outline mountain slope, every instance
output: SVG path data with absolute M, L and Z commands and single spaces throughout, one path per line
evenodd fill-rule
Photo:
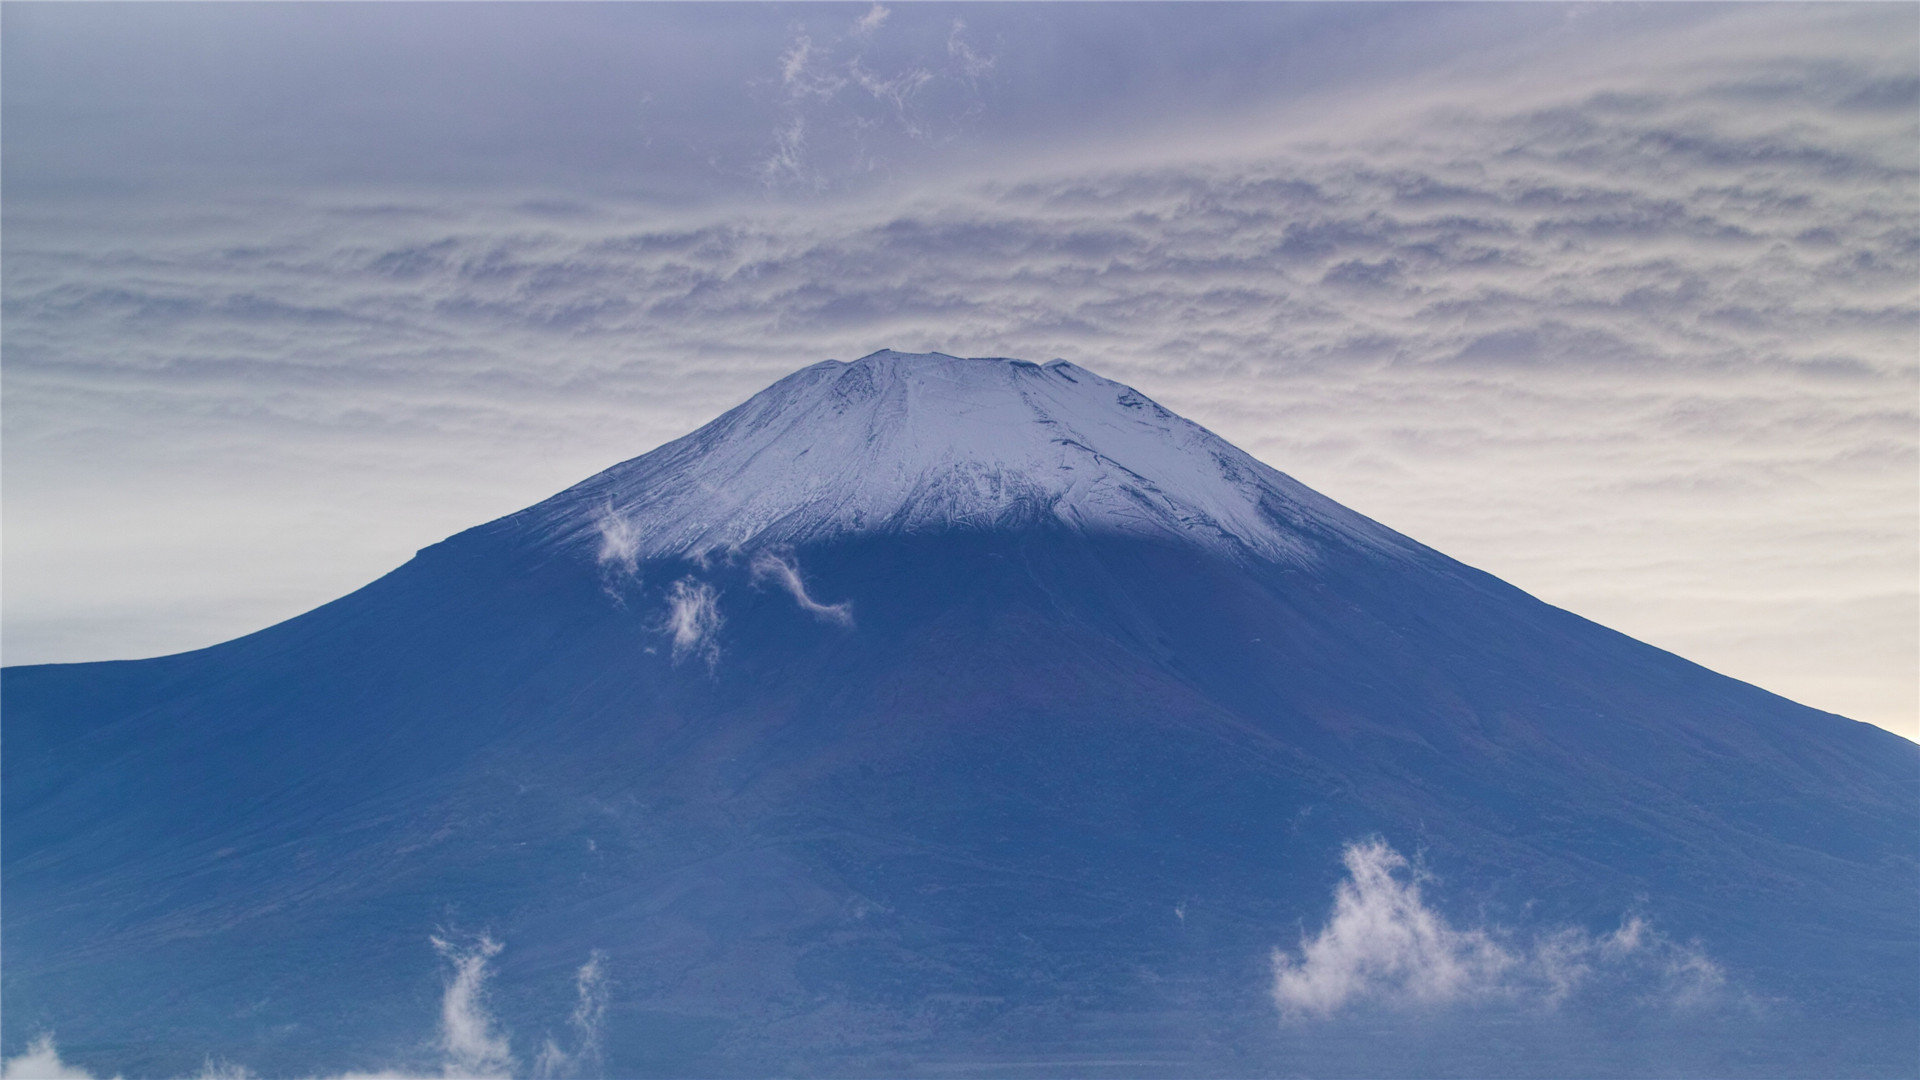
M 543 1038 L 573 1048 L 565 1070 L 613 1075 L 916 1074 L 1907 1074 L 1920 1010 L 1920 748 L 1876 729 L 1795 705 L 1559 611 L 1329 502 L 1127 389 L 1068 366 L 886 354 L 804 369 L 699 431 L 524 511 L 447 540 L 365 589 L 289 622 L 208 650 L 145 661 L 7 669 L 4 678 L 4 1051 L 54 1029 L 67 1059 L 133 1075 L 187 1075 L 213 1054 L 271 1076 L 441 1062 L 453 1049 L 427 1045 L 445 988 L 429 934 L 465 958 L 490 934 L 491 1005 L 521 1069 L 535 1069 Z M 1380 923 L 1394 934 L 1440 919 L 1421 968 L 1371 969 L 1381 938 L 1328 938 L 1362 988 L 1323 1014 L 1275 1001 L 1273 949 L 1296 961 L 1335 903 L 1343 848 L 1375 836 L 1424 862 L 1423 900 Z M 597 1042 L 568 1032 L 582 965 L 599 952 L 610 994 Z M 1418 979 L 1459 973 L 1444 993 Z
M 519 515 L 555 541 L 590 532 L 610 533 L 608 553 L 623 558 L 690 557 L 746 544 L 814 542 L 864 533 L 1023 527 L 1054 521 L 1085 531 L 1174 540 L 1286 562 L 1310 557 L 1310 539 L 1299 526 L 1336 533 L 1342 543 L 1404 550 L 1405 540 L 1311 491 L 1128 388 L 1061 361 L 974 360 L 883 351 L 848 365 L 830 360 L 798 371 L 685 439 L 613 468 Z

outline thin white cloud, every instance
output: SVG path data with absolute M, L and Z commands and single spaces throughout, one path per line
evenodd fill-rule
M 890 14 L 890 10 L 878 3 L 874 3 L 868 10 L 857 19 L 854 25 L 855 32 L 860 35 L 869 36 L 879 30 L 886 21 Z
M 753 556 L 750 566 L 755 581 L 771 580 L 783 588 L 794 600 L 799 607 L 823 621 L 846 627 L 852 627 L 854 622 L 850 600 L 827 605 L 818 601 L 809 594 L 797 564 L 791 555 L 762 550 Z
M 689 576 L 674 583 L 668 595 L 668 610 L 663 628 L 672 636 L 672 661 L 677 664 L 690 656 L 702 661 L 711 673 L 718 663 L 720 652 L 718 635 L 724 621 L 718 609 L 718 593 L 711 585 Z
M 576 973 L 577 1003 L 568 1019 L 570 1050 L 564 1050 L 551 1038 L 547 1039 L 529 1075 L 512 1052 L 511 1036 L 487 1008 L 488 964 L 504 946 L 485 934 L 463 945 L 436 935 L 429 940 L 449 966 L 435 1043 L 441 1058 L 434 1070 L 405 1068 L 335 1074 L 325 1080 L 427 1080 L 435 1072 L 441 1080 L 483 1080 L 530 1075 L 543 1079 L 597 1075 L 603 1064 L 603 1027 L 609 985 L 604 955 L 596 949 Z M 95 1074 L 61 1059 L 52 1032 L 35 1037 L 20 1055 L 0 1061 L 0 1080 L 98 1080 Z M 256 1075 L 239 1064 L 209 1061 L 192 1080 L 249 1080 Z
M 1302 938 L 1296 950 L 1274 950 L 1272 997 L 1283 1018 L 1295 1021 L 1327 1018 L 1360 1006 L 1433 1007 L 1496 1000 L 1553 1008 L 1585 989 L 1603 984 L 1614 999 L 1634 998 L 1659 1007 L 1696 1007 L 1721 1000 L 1728 985 L 1724 972 L 1697 947 L 1671 942 L 1638 916 L 1627 917 L 1615 931 L 1597 936 L 1571 926 L 1529 938 L 1508 927 L 1457 928 L 1428 905 L 1422 894 L 1423 874 L 1382 840 L 1349 844 L 1342 855 L 1348 876 L 1336 886 L 1333 910 L 1321 930 Z
M 889 75 L 883 75 L 868 69 L 856 58 L 847 68 L 851 81 L 876 100 L 889 106 L 903 133 L 913 138 L 924 138 L 927 133 L 910 108 L 913 96 L 936 78 L 933 72 L 919 68 L 912 68 Z
M 536 1060 L 533 1075 L 538 1078 L 565 1078 L 600 1074 L 603 1063 L 603 1026 L 609 990 L 603 955 L 596 950 L 576 974 L 576 1005 L 569 1018 L 571 1049 L 564 1049 L 552 1036 L 546 1040 Z
M 641 537 L 638 529 L 629 518 L 615 513 L 610 505 L 603 508 L 595 522 L 600 541 L 597 552 L 597 560 L 603 572 L 604 582 L 609 592 L 617 596 L 619 586 L 638 583 L 637 563 Z
M 93 1074 L 61 1061 L 52 1033 L 43 1033 L 35 1038 L 21 1055 L 0 1062 L 0 1080 L 94 1080 Z
M 479 1078 L 510 1077 L 516 1065 L 508 1036 L 500 1030 L 485 1003 L 487 963 L 501 951 L 502 945 L 486 935 L 463 946 L 437 936 L 431 939 L 435 948 L 453 967 L 442 1000 L 440 1044 L 444 1054 L 443 1075 L 453 1078 Z
M 780 57 L 781 84 L 791 98 L 830 98 L 846 85 L 846 80 L 831 69 L 829 63 L 807 34 L 803 32 L 796 34 L 787 50 Z
M 807 143 L 806 117 L 799 115 L 789 116 L 777 129 L 774 138 L 775 148 L 761 164 L 760 173 L 768 185 L 817 179 L 809 171 L 806 157 Z
M 889 171 L 899 148 L 894 139 L 924 144 L 950 139 L 979 111 L 980 83 L 991 72 L 993 60 L 969 47 L 960 21 L 953 22 L 942 54 L 907 54 L 873 48 L 875 36 L 891 12 L 876 3 L 843 32 L 818 38 L 803 25 L 796 26 L 778 58 L 779 117 L 771 133 L 771 147 L 755 170 L 766 187 L 821 191 L 847 176 Z
M 976 50 L 967 39 L 965 22 L 956 18 L 951 23 L 947 43 L 947 54 L 958 64 L 960 72 L 969 80 L 977 80 L 991 73 L 996 61 L 994 56 Z

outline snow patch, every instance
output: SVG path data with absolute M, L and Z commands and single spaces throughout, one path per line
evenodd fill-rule
M 591 542 L 603 566 L 630 567 L 659 556 L 687 558 L 709 550 L 785 546 L 852 534 L 1043 526 L 1179 540 L 1231 555 L 1303 564 L 1330 542 L 1401 554 L 1417 549 L 1410 541 L 1326 499 L 1131 389 L 1070 364 L 882 352 L 851 363 L 823 362 L 796 372 L 688 436 L 604 472 L 524 512 L 535 533 L 558 543 Z M 644 507 L 615 517 L 611 506 Z

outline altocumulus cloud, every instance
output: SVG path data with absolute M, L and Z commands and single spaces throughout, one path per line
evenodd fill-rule
M 322 194 L 129 217 L 49 203 L 9 212 L 4 307 L 9 444 L 165 461 L 217 438 L 250 449 L 249 467 L 307 479 L 356 467 L 354 486 L 322 494 L 368 519 L 356 574 L 372 577 L 411 545 L 522 504 L 687 429 L 802 363 L 891 347 L 1075 361 L 1140 388 L 1355 508 L 1586 615 L 1802 700 L 1911 731 L 1916 705 L 1916 391 L 1920 389 L 1920 174 L 1913 162 L 1920 83 L 1910 56 L 1879 41 L 1887 29 L 1853 12 L 1803 15 L 1805 32 L 1683 40 L 1651 58 L 1523 92 L 1460 91 L 1389 108 L 1374 104 L 1293 134 L 1120 148 L 1083 164 L 1054 160 L 850 202 L 665 209 L 580 199 L 563 214 L 545 205 Z M 91 624 L 171 625 L 180 596 L 138 602 L 87 582 L 120 551 L 130 495 L 76 492 L 55 469 L 12 453 L 8 559 L 21 560 L 7 620 L 11 657 L 52 660 Z M 810 135 L 828 106 L 906 131 L 929 96 L 995 70 L 963 33 L 937 69 L 863 67 L 867 38 L 851 12 L 840 31 L 795 32 L 767 84 Z M 238 471 L 210 497 L 236 500 L 224 535 L 146 510 L 142 564 L 164 580 L 168 546 L 300 553 L 326 539 Z M 175 573 L 183 591 L 218 594 L 218 584 Z

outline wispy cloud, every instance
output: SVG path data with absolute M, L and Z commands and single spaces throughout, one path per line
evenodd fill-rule
M 885 150 L 896 138 L 912 142 L 952 137 L 977 111 L 982 81 L 991 73 L 994 59 L 969 45 L 962 22 L 955 19 L 942 49 L 907 50 L 874 48 L 891 11 L 876 3 L 844 30 L 818 36 L 804 26 L 796 26 L 777 61 L 780 117 L 771 134 L 771 150 L 759 165 L 759 175 L 770 188 L 796 187 L 821 191 L 849 173 L 885 171 L 890 164 Z
M 958 71 L 969 80 L 978 80 L 991 73 L 996 61 L 993 55 L 977 50 L 969 41 L 966 25 L 963 20 L 957 18 L 952 21 L 947 40 L 947 54 L 958 66 Z
M 689 576 L 674 583 L 668 595 L 668 609 L 663 628 L 672 637 L 672 658 L 675 665 L 690 656 L 702 661 L 710 672 L 714 670 L 720 657 L 718 635 L 724 621 L 718 609 L 718 592 L 709 584 Z
M 570 1051 L 549 1036 L 528 1073 L 513 1053 L 510 1034 L 488 1008 L 489 962 L 503 950 L 503 944 L 485 935 L 461 943 L 437 935 L 429 938 L 435 950 L 449 965 L 435 1041 L 440 1060 L 433 1068 L 401 1067 L 330 1075 L 326 1080 L 426 1080 L 433 1073 L 446 1080 L 493 1080 L 517 1075 L 550 1078 L 597 1076 L 603 1065 L 603 1027 L 609 983 L 603 954 L 596 950 L 576 973 L 577 1003 L 568 1019 Z M 53 1033 L 37 1035 L 20 1055 L 0 1061 L 0 1080 L 97 1080 L 96 1074 L 61 1059 Z M 192 1080 L 248 1080 L 255 1075 L 242 1065 L 209 1061 Z
M 1728 984 L 1722 969 L 1696 947 L 1672 942 L 1637 916 L 1626 918 L 1616 930 L 1598 936 L 1572 926 L 1530 936 L 1508 927 L 1458 928 L 1429 906 L 1422 894 L 1422 873 L 1382 840 L 1350 844 L 1342 854 L 1348 876 L 1336 887 L 1332 912 L 1322 929 L 1302 938 L 1297 950 L 1274 950 L 1272 996 L 1283 1017 L 1292 1020 L 1327 1018 L 1347 1009 L 1365 1006 L 1442 1006 L 1499 999 L 1552 1008 L 1592 985 L 1603 984 L 1619 999 L 1624 995 L 1661 1006 L 1690 1007 L 1716 1001 Z
M 637 563 L 641 537 L 638 529 L 630 518 L 616 513 L 608 504 L 594 520 L 600 541 L 597 551 L 597 561 L 602 570 L 605 585 L 610 593 L 618 598 L 620 587 L 638 583 Z
M 453 1078 L 479 1078 L 510 1077 L 516 1065 L 508 1036 L 499 1029 L 485 1002 L 487 963 L 501 951 L 502 945 L 486 935 L 462 946 L 437 936 L 431 940 L 435 948 L 452 967 L 443 997 L 440 1042 L 444 1055 L 443 1075 Z
M 854 624 L 851 601 L 844 601 L 832 604 L 824 604 L 816 600 L 809 594 L 795 559 L 789 554 L 763 550 L 752 556 L 750 566 L 754 581 L 771 580 L 785 590 L 801 609 L 821 620 L 850 628 Z
M 535 1078 L 561 1078 L 599 1075 L 603 1066 L 603 1027 L 609 988 L 604 956 L 596 950 L 576 974 L 577 1003 L 569 1019 L 571 1049 L 565 1049 L 552 1037 L 547 1038 L 535 1062 L 534 1074 Z
M 890 10 L 879 3 L 874 3 L 866 12 L 855 21 L 854 28 L 855 33 L 863 35 L 870 35 L 878 30 L 885 22 L 890 14 Z

